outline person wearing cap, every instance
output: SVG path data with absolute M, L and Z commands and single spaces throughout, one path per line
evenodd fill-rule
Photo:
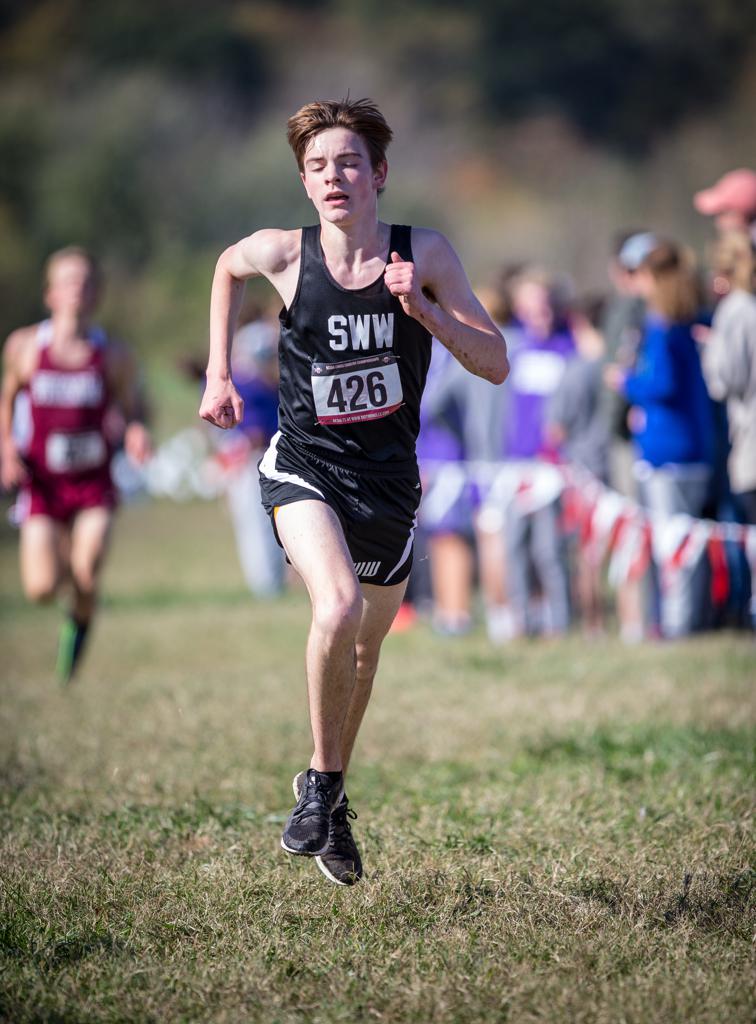
M 752 241 L 756 243 L 756 172 L 745 167 L 725 173 L 712 187 L 697 192 L 694 197 L 694 206 L 702 215 L 714 217 L 717 230 L 721 233 L 733 231 L 743 231 L 749 234 Z
M 646 300 L 648 310 L 637 365 L 631 373 L 614 363 L 605 368 L 606 385 L 624 395 L 633 407 L 632 425 L 638 458 L 635 469 L 641 504 L 658 520 L 680 513 L 700 518 L 709 492 L 712 466 L 713 424 L 711 405 L 704 381 L 693 331 L 698 321 L 699 296 L 695 275 L 686 251 L 671 241 L 649 238 L 637 247 L 652 246 L 641 259 L 637 271 L 639 291 Z M 685 635 L 701 626 L 702 615 L 695 566 L 689 577 L 680 573 L 661 595 L 656 565 L 651 565 L 651 626 L 670 638 Z
M 629 372 L 634 367 L 643 330 L 646 303 L 638 291 L 636 272 L 647 249 L 643 247 L 642 240 L 653 237 L 647 232 L 623 230 L 614 235 L 607 271 L 612 288 L 603 310 L 599 327 L 604 339 L 607 361 L 618 363 Z M 632 472 L 633 450 L 628 422 L 629 404 L 623 395 L 608 391 L 604 397 L 605 414 L 611 430 L 610 461 L 609 472 L 611 487 L 630 498 L 636 497 Z
M 601 330 L 604 336 L 608 357 L 629 366 L 634 362 L 642 330 L 645 312 L 645 303 L 637 288 L 636 273 L 643 259 L 655 245 L 655 236 L 649 232 L 632 232 L 622 231 L 616 236 L 608 266 L 608 273 L 614 292 L 608 301 L 602 315 Z

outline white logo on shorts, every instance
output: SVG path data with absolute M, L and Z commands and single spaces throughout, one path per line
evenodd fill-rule
M 378 572 L 382 563 L 379 561 L 362 561 L 364 562 L 354 563 L 354 566 L 356 575 L 363 577 L 374 577 Z

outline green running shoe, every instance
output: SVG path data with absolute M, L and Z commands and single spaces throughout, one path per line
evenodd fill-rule
M 89 623 L 80 623 L 72 616 L 68 616 L 64 621 L 60 629 L 58 651 L 56 663 L 56 673 L 60 681 L 64 684 L 70 683 L 76 672 L 82 653 L 88 630 Z

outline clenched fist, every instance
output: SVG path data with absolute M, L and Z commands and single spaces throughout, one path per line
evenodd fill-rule
M 415 264 L 411 262 L 403 261 L 400 255 L 395 251 L 390 254 L 390 260 L 387 264 L 384 274 L 385 283 L 391 294 L 398 298 L 405 313 L 417 319 L 423 306 L 427 304 L 427 300 L 423 294 L 417 275 Z
M 241 422 L 243 415 L 244 403 L 233 384 L 230 378 L 222 379 L 216 379 L 208 378 L 199 413 L 201 418 L 223 429 L 230 429 Z

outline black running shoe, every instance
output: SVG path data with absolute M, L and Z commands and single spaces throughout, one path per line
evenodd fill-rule
M 361 879 L 363 874 L 360 854 L 351 830 L 350 821 L 357 819 L 357 814 L 349 806 L 348 799 L 345 792 L 342 799 L 331 815 L 328 842 L 328 846 L 325 852 L 315 857 L 317 866 L 328 879 L 338 885 L 353 885 Z M 305 772 L 297 774 L 293 781 L 294 794 L 298 798 L 305 779 Z
M 323 874 L 334 883 L 340 885 L 353 885 L 362 878 L 362 864 L 360 854 L 352 834 L 350 820 L 357 819 L 357 813 L 350 809 L 346 795 L 331 816 L 328 846 L 326 852 L 315 857 L 316 863 Z
M 69 616 L 64 620 L 60 631 L 58 652 L 56 664 L 56 672 L 63 685 L 71 682 L 76 672 L 86 641 L 89 624 L 78 622 L 73 616 Z
M 281 840 L 281 846 L 289 853 L 306 856 L 316 856 L 325 852 L 328 848 L 329 830 L 331 813 L 341 800 L 343 793 L 343 777 L 340 772 L 325 773 L 309 768 L 300 783 L 297 803 L 286 824 Z

